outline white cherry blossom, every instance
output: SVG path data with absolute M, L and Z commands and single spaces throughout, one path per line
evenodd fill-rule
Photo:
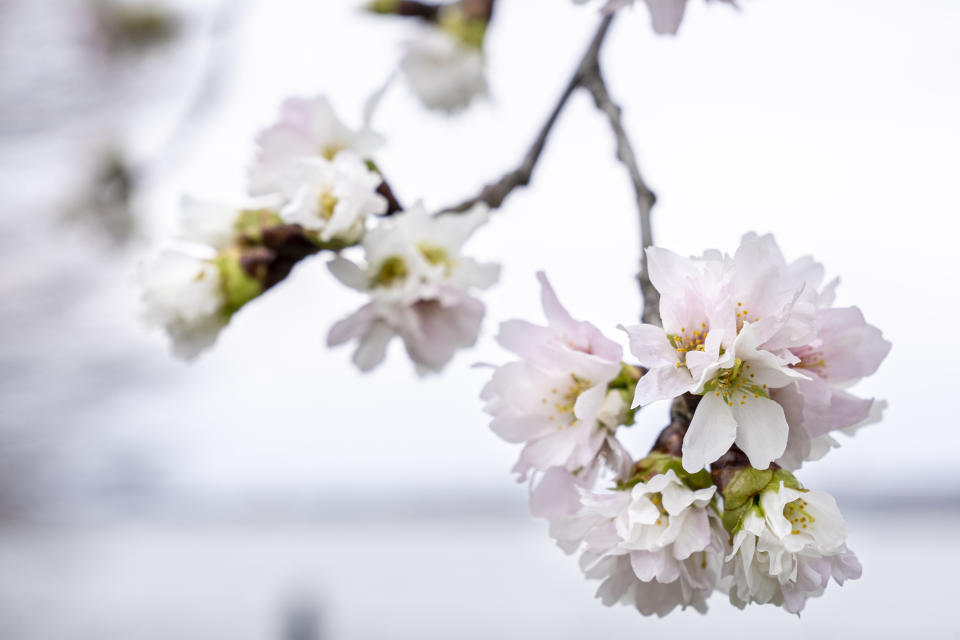
M 475 98 L 487 92 L 484 57 L 482 49 L 462 41 L 442 28 L 424 25 L 416 37 L 408 41 L 400 64 L 400 69 L 414 93 L 427 108 L 452 114 L 463 110 L 470 105 Z
M 362 159 L 352 153 L 345 151 L 340 153 L 331 161 L 318 157 L 301 160 L 291 172 L 297 177 L 286 186 L 285 194 L 290 200 L 280 211 L 280 217 L 286 222 L 300 225 L 308 231 L 316 231 L 321 242 L 338 240 L 350 245 L 362 239 L 368 217 L 385 213 L 387 209 L 387 200 L 376 191 L 382 180 L 378 173 L 370 169 Z
M 330 270 L 343 284 L 370 295 L 370 302 L 332 327 L 328 336 L 328 345 L 335 346 L 357 339 L 358 344 L 353 357 L 355 363 L 363 372 L 371 369 L 384 360 L 387 346 L 394 336 L 400 336 L 419 374 L 440 371 L 458 349 L 475 345 L 484 313 L 484 304 L 469 294 L 472 289 L 492 286 L 499 277 L 499 265 L 482 264 L 461 255 L 462 246 L 476 229 L 488 220 L 489 212 L 483 204 L 464 214 L 435 217 L 428 214 L 422 204 L 418 203 L 405 212 L 394 215 L 366 234 L 362 243 L 367 257 L 361 266 L 340 256 L 329 263 Z
M 716 513 L 711 505 L 716 488 L 712 486 L 696 490 L 687 487 L 671 469 L 627 490 L 597 493 L 582 491 L 581 510 L 574 515 L 556 519 L 551 524 L 551 534 L 566 551 L 572 552 L 582 545 L 584 549 L 580 564 L 588 578 L 602 580 L 596 596 L 608 607 L 618 602 L 634 606 L 645 615 L 665 615 L 675 608 L 691 606 L 703 613 L 706 609 L 706 599 L 716 586 L 723 556 L 723 531 Z
M 733 548 L 724 567 L 724 574 L 727 578 L 731 602 L 741 608 L 751 602 L 781 605 L 792 613 L 800 613 L 808 598 L 822 595 L 831 577 L 839 584 L 860 577 L 861 569 L 856 557 L 846 546 L 846 525 L 833 498 L 827 493 L 795 490 L 780 483 L 779 488 L 765 491 L 760 495 L 759 504 L 748 511 L 739 530 L 734 533 Z
M 502 345 L 522 358 L 498 367 L 480 396 L 486 401 L 485 410 L 493 416 L 491 429 L 504 440 L 524 445 L 514 470 L 524 479 L 531 470 L 544 472 L 556 467 L 577 474 L 575 485 L 588 486 L 595 475 L 597 457 L 617 426 L 622 422 L 629 407 L 619 390 L 609 390 L 608 386 L 621 372 L 622 347 L 607 338 L 593 324 L 575 320 L 560 303 L 544 274 L 539 272 L 542 302 L 548 325 L 542 326 L 519 320 L 513 320 L 502 323 L 497 339 Z M 568 498 L 553 493 L 551 488 L 559 485 L 540 483 L 535 490 L 533 500 L 535 514 L 546 514 L 552 511 L 540 491 L 550 493 L 563 503 L 569 502 Z M 553 476 L 552 482 L 560 482 L 560 476 Z
M 228 319 L 223 311 L 224 300 L 219 269 L 212 260 L 201 258 L 182 252 L 169 250 L 162 253 L 153 261 L 145 265 L 140 274 L 145 307 L 144 318 L 148 324 L 164 328 L 171 339 L 173 354 L 185 359 L 191 359 L 213 344 Z
M 382 138 L 368 129 L 353 129 L 344 124 L 335 113 L 329 100 L 324 95 L 311 98 L 289 98 L 282 106 L 279 120 L 257 136 L 258 151 L 249 175 L 249 190 L 251 194 L 258 195 L 282 191 L 289 186 L 291 178 L 290 172 L 301 159 L 316 157 L 332 160 L 342 151 L 349 150 L 366 159 L 382 145 Z

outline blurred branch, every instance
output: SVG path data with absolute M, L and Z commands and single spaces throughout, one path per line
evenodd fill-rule
M 606 115 L 617 142 L 617 158 L 626 168 L 633 184 L 640 221 L 641 259 L 637 278 L 644 301 L 642 318 L 645 323 L 658 324 L 659 314 L 659 295 L 650 281 L 647 269 L 646 249 L 653 244 L 651 212 L 657 198 L 643 178 L 634 150 L 622 121 L 622 109 L 611 97 L 603 77 L 599 60 L 599 53 L 614 17 L 612 13 L 604 17 L 560 98 L 518 167 L 504 175 L 498 180 L 483 187 L 479 194 L 456 205 L 443 209 L 441 213 L 463 213 L 482 202 L 492 208 L 499 208 L 514 189 L 528 185 L 554 126 L 573 93 L 581 87 L 590 93 L 598 109 Z

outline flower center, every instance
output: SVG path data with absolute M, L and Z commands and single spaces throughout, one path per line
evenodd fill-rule
M 416 246 L 423 257 L 432 265 L 438 265 L 443 266 L 446 274 L 449 275 L 453 268 L 453 261 L 446 250 L 441 247 L 427 243 L 421 243 Z
M 682 327 L 679 334 L 668 334 L 668 338 L 671 344 L 676 351 L 680 360 L 676 365 L 677 368 L 685 366 L 686 354 L 691 351 L 704 351 L 704 345 L 708 331 L 706 323 L 701 323 L 699 330 L 688 332 L 686 327 Z
M 392 256 L 387 258 L 381 263 L 376 275 L 373 277 L 373 286 L 382 287 L 389 287 L 397 282 L 405 279 L 409 272 L 404 258 L 397 256 Z
M 791 535 L 798 535 L 811 524 L 815 522 L 815 518 L 806 511 L 807 503 L 801 498 L 786 504 L 783 511 L 783 515 L 791 524 Z
M 321 146 L 318 151 L 319 155 L 326 159 L 328 161 L 332 161 L 339 152 L 345 149 L 344 145 L 336 143 Z
M 822 377 L 826 377 L 825 372 L 826 363 L 822 352 L 808 346 L 791 350 L 801 361 L 792 366 L 812 371 L 816 373 Z
M 737 303 L 736 328 L 738 334 L 742 330 L 744 323 L 749 321 L 749 313 L 747 309 L 743 307 L 743 303 L 738 301 Z M 757 322 L 761 319 L 758 317 L 754 317 L 753 322 Z
M 660 515 L 656 521 L 655 525 L 663 525 L 663 517 L 668 515 L 667 512 L 662 503 L 662 493 L 657 493 L 649 496 L 649 500 L 656 506 L 660 514 Z
M 592 381 L 570 373 L 571 382 L 562 392 L 555 387 L 551 389 L 551 395 L 558 395 L 557 401 L 553 405 L 558 415 L 549 415 L 548 419 L 552 421 L 559 416 L 562 420 L 557 426 L 558 430 L 562 429 L 566 426 L 575 426 L 578 422 L 574 415 L 574 410 L 576 402 L 581 393 L 593 386 Z M 543 404 L 548 404 L 548 399 L 545 397 L 541 399 Z
M 332 218 L 339 199 L 328 192 L 325 192 L 319 195 L 317 206 L 320 217 L 328 221 Z
M 754 380 L 756 375 L 751 370 L 751 365 L 738 358 L 736 358 L 732 368 L 724 370 L 704 385 L 704 393 L 713 392 L 717 397 L 721 397 L 732 407 L 737 400 L 743 406 L 751 396 L 756 399 L 762 397 L 769 398 L 766 384 L 758 385 Z

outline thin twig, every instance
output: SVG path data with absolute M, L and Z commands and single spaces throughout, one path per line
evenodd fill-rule
M 636 276 L 644 300 L 642 316 L 643 323 L 659 324 L 659 294 L 650 281 L 646 256 L 646 249 L 653 245 L 651 219 L 651 211 L 656 201 L 656 196 L 646 183 L 640 172 L 636 156 L 622 121 L 622 108 L 612 100 L 606 85 L 598 62 L 595 67 L 584 76 L 583 87 L 591 93 L 598 109 L 606 115 L 617 140 L 617 157 L 627 169 L 634 188 L 640 223 L 640 239 L 641 245 L 640 268 Z
M 463 212 L 482 202 L 493 208 L 499 208 L 513 189 L 529 184 L 536 165 L 543 151 L 549 135 L 572 94 L 581 87 L 590 92 L 598 109 L 606 115 L 617 141 L 617 157 L 627 169 L 634 188 L 640 223 L 641 257 L 637 279 L 644 302 L 642 316 L 643 323 L 659 324 L 659 295 L 649 279 L 645 250 L 653 244 L 651 211 L 656 201 L 656 196 L 646 183 L 640 172 L 636 156 L 622 121 L 622 110 L 612 99 L 604 81 L 599 61 L 599 53 L 615 14 L 609 14 L 604 17 L 572 76 L 551 113 L 518 167 L 502 176 L 499 180 L 485 186 L 478 195 L 441 211 L 445 213 Z
M 549 135 L 572 94 L 583 84 L 587 73 L 598 66 L 599 52 L 613 18 L 613 13 L 603 18 L 589 46 L 578 65 L 577 69 L 566 86 L 557 103 L 518 167 L 502 176 L 499 180 L 485 186 L 478 195 L 453 206 L 445 208 L 442 212 L 458 213 L 466 211 L 482 201 L 492 208 L 500 207 L 508 195 L 518 187 L 528 185 L 535 167 L 543 151 Z

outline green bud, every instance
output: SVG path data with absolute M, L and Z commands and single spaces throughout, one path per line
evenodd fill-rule
M 640 482 L 645 482 L 654 476 L 664 474 L 671 469 L 683 483 L 693 490 L 697 490 L 707 488 L 713 485 L 710 473 L 704 469 L 694 473 L 687 472 L 682 466 L 681 458 L 660 452 L 652 452 L 634 465 L 634 474 L 629 481 L 620 484 L 618 488 L 626 489 L 631 488 Z
M 773 470 L 758 470 L 748 466 L 739 469 L 735 472 L 727 483 L 722 492 L 724 499 L 725 509 L 730 510 L 738 509 L 764 490 L 773 480 L 774 474 Z
M 723 490 L 724 508 L 722 519 L 725 528 L 732 537 L 740 527 L 744 518 L 751 509 L 757 510 L 759 515 L 763 515 L 759 502 L 759 495 L 766 491 L 778 491 L 782 482 L 784 486 L 797 490 L 803 490 L 802 486 L 792 473 L 783 469 L 776 469 L 758 470 L 748 466 L 737 470 L 730 478 Z
M 255 278 L 249 275 L 243 267 L 240 261 L 242 254 L 239 249 L 229 249 L 220 254 L 215 261 L 221 275 L 221 285 L 225 299 L 224 314 L 228 318 L 248 302 L 261 294 L 263 290 L 262 284 Z

